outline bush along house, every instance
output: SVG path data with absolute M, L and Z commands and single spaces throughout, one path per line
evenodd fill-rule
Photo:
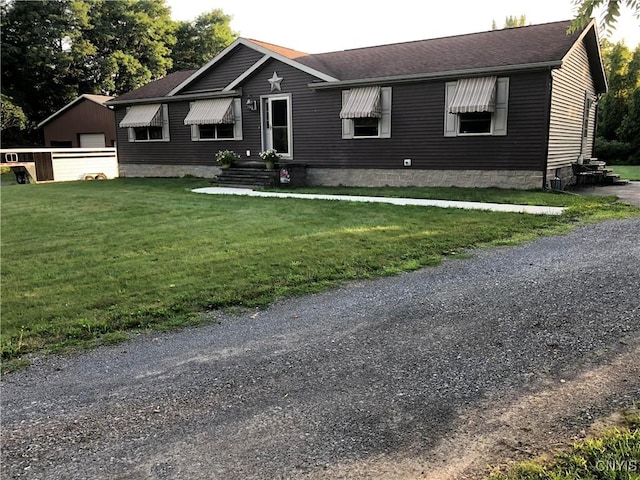
M 546 188 L 552 179 L 572 180 L 572 163 L 592 157 L 597 101 L 607 87 L 594 20 L 574 34 L 566 34 L 571 21 L 566 21 L 472 34 L 318 54 L 309 54 L 241 37 L 199 70 L 177 72 L 109 101 L 116 114 L 118 152 L 121 176 L 217 176 L 221 171 L 214 159 L 218 151 L 230 150 L 240 155 L 241 161 L 260 161 L 259 152 L 273 148 L 281 155 L 281 163 L 306 164 L 306 182 L 311 185 L 389 186 L 457 186 L 519 188 Z

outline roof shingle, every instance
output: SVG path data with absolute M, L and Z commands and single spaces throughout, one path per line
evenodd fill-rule
M 551 23 L 433 39 L 385 45 L 297 57 L 296 61 L 342 80 L 351 80 L 417 74 L 425 74 L 484 68 L 541 63 L 561 60 L 578 38 L 581 32 L 566 35 L 570 21 Z
M 174 72 L 166 76 L 134 90 L 126 93 L 120 96 L 115 100 L 119 101 L 123 101 L 162 97 L 166 95 L 197 71 L 198 70 L 186 70 Z

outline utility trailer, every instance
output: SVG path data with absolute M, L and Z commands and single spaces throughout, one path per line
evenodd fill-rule
M 16 177 L 16 181 L 20 184 L 98 179 L 107 179 L 119 177 L 116 148 L 49 148 L 36 148 L 34 149 L 0 149 L 0 159 L 1 165 L 10 167 Z

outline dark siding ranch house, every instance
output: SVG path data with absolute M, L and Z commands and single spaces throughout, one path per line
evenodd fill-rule
M 593 21 L 576 33 L 567 35 L 568 21 L 320 54 L 309 54 L 241 37 L 199 70 L 176 72 L 108 102 L 115 108 L 121 176 L 217 176 L 220 172 L 214 157 L 219 150 L 234 150 L 245 161 L 260 160 L 259 152 L 274 147 L 282 156 L 282 163 L 306 164 L 306 182 L 311 185 L 392 186 L 462 186 L 518 188 L 540 188 L 548 186 L 551 178 L 572 179 L 572 162 L 592 156 L 597 100 L 608 89 L 600 53 L 597 29 Z

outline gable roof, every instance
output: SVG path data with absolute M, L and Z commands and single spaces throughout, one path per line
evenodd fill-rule
M 273 44 L 253 39 L 245 39 L 268 50 L 272 51 L 292 60 L 309 55 L 310 54 Z
M 475 69 L 538 64 L 560 61 L 579 37 L 580 31 L 571 35 L 566 34 L 570 21 L 552 23 L 417 41 L 385 45 L 311 55 L 296 59 L 301 63 L 327 72 L 341 80 L 350 80 L 418 74 L 424 74 Z
M 125 103 L 129 100 L 179 95 L 181 90 L 205 73 L 224 57 L 231 54 L 238 45 L 243 45 L 262 53 L 263 57 L 224 89 L 225 93 L 240 84 L 244 79 L 268 60 L 272 58 L 312 75 L 318 79 L 310 85 L 314 88 L 328 88 L 351 84 L 409 79 L 451 76 L 466 74 L 477 74 L 495 71 L 513 71 L 534 68 L 559 68 L 567 55 L 579 41 L 585 41 L 597 91 L 606 92 L 606 77 L 599 52 L 597 29 L 593 20 L 580 31 L 567 35 L 571 20 L 557 22 L 439 38 L 361 48 L 318 54 L 309 54 L 258 40 L 239 38 L 213 59 L 200 69 L 175 73 L 117 98 L 112 104 Z
M 179 85 L 194 74 L 198 70 L 192 69 L 173 72 L 164 77 L 117 97 L 117 101 L 126 100 L 138 100 L 142 99 L 163 97 L 170 93 L 175 87 Z
M 50 116 L 48 117 L 37 125 L 38 129 L 42 127 L 59 116 L 63 113 L 82 101 L 87 100 L 91 101 L 105 108 L 109 108 L 104 104 L 115 97 L 110 96 L 90 94 L 82 94 L 71 102 L 67 104 Z

